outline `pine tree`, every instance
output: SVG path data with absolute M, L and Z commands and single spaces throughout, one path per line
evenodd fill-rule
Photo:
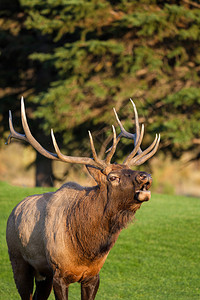
M 199 119 L 200 87 L 199 70 L 200 54 L 199 50 L 200 30 L 200 6 L 198 1 L 152 1 L 148 0 L 136 1 L 123 0 L 119 1 L 104 1 L 59 0 L 35 1 L 23 0 L 20 5 L 25 14 L 24 26 L 34 40 L 35 45 L 39 45 L 37 50 L 33 48 L 27 59 L 35 65 L 40 65 L 45 83 L 42 87 L 37 80 L 35 89 L 29 93 L 28 100 L 33 103 L 36 117 L 43 121 L 41 126 L 48 136 L 50 128 L 54 128 L 55 133 L 59 136 L 59 141 L 68 154 L 78 155 L 90 153 L 88 139 L 86 132 L 90 128 L 97 137 L 97 142 L 101 141 L 101 136 L 95 133 L 105 128 L 104 138 L 110 133 L 105 124 L 111 125 L 114 121 L 111 108 L 115 106 L 122 118 L 128 130 L 133 130 L 132 117 L 132 111 L 127 103 L 130 96 L 135 102 L 141 116 L 141 122 L 147 123 L 147 133 L 161 132 L 164 151 L 170 151 L 174 157 L 179 157 L 186 151 L 193 151 L 196 147 L 195 143 L 199 143 L 200 124 Z M 126 154 L 126 146 L 122 152 L 117 152 L 120 157 Z M 151 139 L 149 134 L 143 143 L 148 143 Z M 195 152 L 194 157 L 198 157 L 199 153 Z
M 123 1 L 66 1 L 47 1 L 44 6 L 39 0 L 29 3 L 32 9 L 26 22 L 27 28 L 35 28 L 45 35 L 49 36 L 53 45 L 53 51 L 46 53 L 33 53 L 30 58 L 40 60 L 48 67 L 52 66 L 57 74 L 57 80 L 51 82 L 47 91 L 40 94 L 34 99 L 43 106 L 38 110 L 37 116 L 45 117 L 46 123 L 60 132 L 80 127 L 86 122 L 92 119 L 92 127 L 101 122 L 111 123 L 110 111 L 113 106 L 123 110 L 128 128 L 132 125 L 129 118 L 130 114 L 125 104 L 130 96 L 134 99 L 151 125 L 149 131 L 162 132 L 163 142 L 178 157 L 183 151 L 194 147 L 192 142 L 198 138 L 200 129 L 198 108 L 200 100 L 199 75 L 200 6 L 197 2 L 187 1 Z M 68 134 L 64 134 L 64 143 L 68 144 L 69 138 Z M 53 117 L 55 111 L 59 112 Z
M 23 94 L 28 100 L 35 95 L 39 93 L 48 83 L 50 76 L 46 77 L 43 71 L 42 64 L 29 59 L 29 55 L 39 49 L 42 49 L 43 45 L 41 37 L 36 31 L 26 29 L 24 22 L 26 19 L 26 14 L 23 8 L 18 1 L 6 1 L 1 1 L 0 6 L 0 85 L 1 89 L 0 90 L 0 118 L 1 122 L 0 129 L 0 135 L 6 138 L 0 140 L 0 144 L 3 143 L 8 135 L 8 111 L 9 109 L 14 112 L 15 128 L 21 133 L 20 108 L 20 102 L 19 100 Z M 52 170 L 51 161 L 43 158 L 37 153 L 36 164 L 36 185 L 41 186 L 52 185 Z M 30 127 L 33 128 L 34 135 L 37 139 L 41 140 L 40 134 L 38 130 L 38 120 L 34 120 L 31 116 L 35 106 L 29 101 L 26 101 L 29 121 L 30 119 Z M 44 132 L 42 135 L 42 140 L 46 139 Z

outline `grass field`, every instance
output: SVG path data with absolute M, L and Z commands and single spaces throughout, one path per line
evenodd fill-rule
M 98 300 L 117 299 L 150 300 L 160 299 L 181 300 L 190 300 L 200 299 L 200 199 L 187 197 L 162 195 L 153 195 L 151 200 L 143 205 L 137 213 L 134 223 L 129 225 L 121 234 L 116 244 L 110 253 L 104 266 L 101 271 L 101 282 L 99 291 L 96 298 Z M 31 194 L 44 192 L 44 189 L 35 189 L 15 187 L 0 181 L 0 236 L 1 240 L 0 253 L 0 300 L 9 300 L 20 299 L 14 284 L 11 268 L 8 258 L 7 249 L 5 238 L 6 222 L 9 215 L 13 207 L 26 196 Z M 80 300 L 80 287 L 77 283 L 70 286 L 69 299 Z M 49 299 L 54 299 L 53 293 Z

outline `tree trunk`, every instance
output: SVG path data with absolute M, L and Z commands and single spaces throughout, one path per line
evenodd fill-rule
M 36 163 L 35 183 L 36 186 L 39 187 L 50 187 L 54 186 L 54 179 L 52 167 L 52 162 L 51 160 L 44 157 L 38 153 L 37 152 L 36 160 L 35 165 Z

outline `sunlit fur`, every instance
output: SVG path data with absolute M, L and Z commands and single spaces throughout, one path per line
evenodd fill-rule
M 110 250 L 116 241 L 120 232 L 133 218 L 136 212 L 140 207 L 142 202 L 137 199 L 136 194 L 146 193 L 141 190 L 145 183 L 149 188 L 152 180 L 150 175 L 144 172 L 132 171 L 128 167 L 115 164 L 102 171 L 90 166 L 86 167 L 97 183 L 94 187 L 83 187 L 75 183 L 70 182 L 65 184 L 55 192 L 30 196 L 20 202 L 12 212 L 8 220 L 7 231 L 7 242 L 15 280 L 21 299 L 32 299 L 34 276 L 36 280 L 36 291 L 33 299 L 47 299 L 53 286 L 56 299 L 68 299 L 68 287 L 70 283 L 81 282 L 81 300 L 94 299 L 99 285 L 99 272 L 103 265 Z

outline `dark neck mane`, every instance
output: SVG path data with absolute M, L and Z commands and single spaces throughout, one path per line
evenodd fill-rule
M 70 235 L 73 245 L 81 260 L 93 261 L 107 254 L 118 238 L 120 232 L 133 218 L 137 209 L 141 206 L 137 203 L 131 210 L 117 209 L 113 202 L 109 198 L 107 194 L 107 189 L 103 190 L 98 186 L 90 188 L 85 188 L 84 192 L 81 196 L 72 206 L 68 212 L 66 221 L 67 229 Z

